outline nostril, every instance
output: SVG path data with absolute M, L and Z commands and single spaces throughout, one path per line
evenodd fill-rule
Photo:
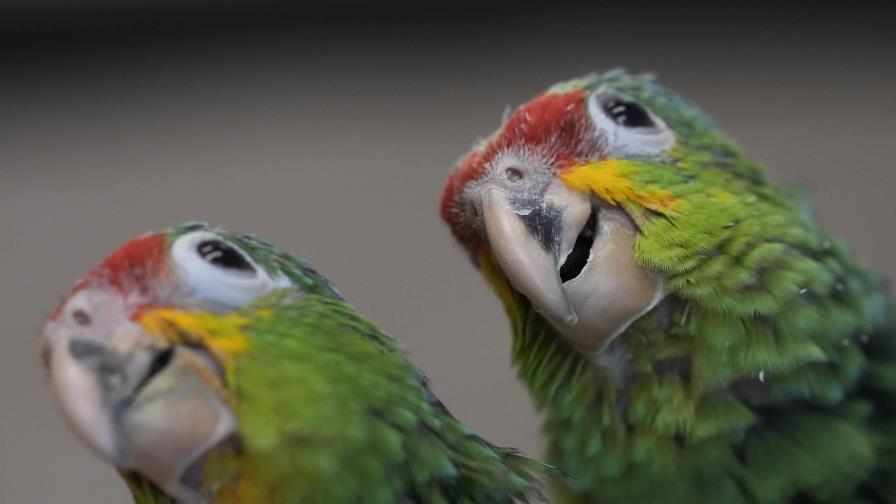
M 70 314 L 72 318 L 78 326 L 89 326 L 92 322 L 91 318 L 87 312 L 83 310 L 79 309 L 75 310 Z
M 517 182 L 521 180 L 524 176 L 523 171 L 516 167 L 509 167 L 505 169 L 505 174 L 508 180 L 512 182 Z

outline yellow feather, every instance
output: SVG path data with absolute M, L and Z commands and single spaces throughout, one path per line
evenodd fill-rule
M 580 192 L 591 192 L 601 199 L 611 204 L 633 203 L 656 212 L 665 214 L 669 212 L 678 202 L 669 191 L 641 187 L 624 172 L 637 169 L 637 163 L 625 160 L 610 159 L 601 161 L 592 161 L 567 168 L 558 174 L 561 181 L 572 190 Z
M 170 344 L 198 343 L 207 348 L 229 368 L 233 357 L 250 349 L 249 339 L 241 330 L 251 322 L 250 318 L 236 314 L 216 314 L 205 312 L 191 312 L 167 308 L 161 308 L 146 312 L 139 317 L 138 322 L 146 331 Z

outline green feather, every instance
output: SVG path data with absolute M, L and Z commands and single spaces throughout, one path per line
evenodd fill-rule
M 471 432 L 451 414 L 432 392 L 423 373 L 414 366 L 397 342 L 346 304 L 331 283 L 308 264 L 251 235 L 234 234 L 202 224 L 186 224 L 167 232 L 168 244 L 190 231 L 210 231 L 247 254 L 273 277 L 287 276 L 294 287 L 277 289 L 234 313 L 176 312 L 199 324 L 211 339 L 224 334 L 244 337 L 249 344 L 220 364 L 226 371 L 225 388 L 237 421 L 237 436 L 208 451 L 196 465 L 196 493 L 211 502 L 330 503 L 382 503 L 409 502 L 435 504 L 541 502 L 548 482 L 560 472 L 512 449 L 494 446 Z M 138 504 L 159 504 L 171 501 L 163 492 L 137 473 L 122 473 Z M 175 331 L 190 331 L 166 320 Z
M 276 502 L 394 502 L 405 498 L 427 502 L 507 502 L 533 495 L 537 490 L 533 470 L 539 467 L 511 451 L 497 448 L 468 432 L 433 396 L 420 373 L 409 362 L 395 342 L 341 301 L 310 295 L 295 299 L 291 292 L 280 292 L 262 300 L 245 312 L 253 321 L 245 330 L 254 349 L 236 358 L 231 386 L 236 397 L 237 414 L 249 464 L 261 467 L 252 486 L 262 489 L 259 495 Z M 271 313 L 271 317 L 258 317 L 258 313 Z
M 670 294 L 657 306 L 626 329 L 607 350 L 627 356 L 621 379 L 572 347 L 499 273 L 496 280 L 513 327 L 513 359 L 544 420 L 549 460 L 574 477 L 557 491 L 562 502 L 639 503 L 673 503 L 896 502 L 896 409 L 896 325 L 882 279 L 867 271 L 840 243 L 820 230 L 810 217 L 804 197 L 772 185 L 759 165 L 749 160 L 698 109 L 658 85 L 652 78 L 615 71 L 558 84 L 553 92 L 606 87 L 634 98 L 663 119 L 676 134 L 676 146 L 660 157 L 628 160 L 619 174 L 646 191 L 665 191 L 678 202 L 667 214 L 659 214 L 626 201 L 621 204 L 640 226 L 635 259 L 644 267 L 661 275 Z
M 313 295 L 296 297 L 292 291 L 282 291 L 266 297 L 244 312 L 253 321 L 245 330 L 253 349 L 235 358 L 231 384 L 246 455 L 243 463 L 256 468 L 249 495 L 275 502 L 394 502 L 406 499 L 421 502 L 508 502 L 537 498 L 539 475 L 546 468 L 511 451 L 493 446 L 468 431 L 434 397 L 420 372 L 411 365 L 396 342 L 339 300 Z

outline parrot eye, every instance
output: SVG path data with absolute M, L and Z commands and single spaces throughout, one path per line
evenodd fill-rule
M 248 262 L 244 256 L 228 244 L 219 240 L 204 240 L 196 246 L 197 253 L 209 263 L 221 268 L 248 272 L 252 273 L 256 272 L 254 266 Z
M 649 113 L 641 106 L 637 103 L 613 96 L 611 96 L 604 100 L 601 104 L 604 113 L 618 125 L 628 128 L 649 128 L 655 125 Z
M 602 88 L 592 94 L 588 102 L 589 115 L 599 134 L 604 137 L 608 156 L 620 158 L 657 155 L 671 147 L 674 142 L 674 134 L 661 119 L 636 100 L 617 92 Z
M 249 254 L 215 233 L 207 230 L 199 230 L 184 234 L 171 245 L 171 258 L 176 272 L 187 288 L 189 295 L 209 308 L 217 310 L 240 307 L 275 289 L 292 287 L 292 283 L 284 276 L 271 277 L 266 270 L 258 265 Z

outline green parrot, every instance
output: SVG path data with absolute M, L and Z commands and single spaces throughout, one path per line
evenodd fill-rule
M 512 112 L 494 134 L 478 143 L 448 177 L 441 202 L 442 217 L 502 301 L 512 328 L 512 359 L 542 416 L 548 461 L 572 477 L 557 490 L 559 502 L 636 503 L 896 503 L 896 322 L 884 281 L 864 268 L 839 241 L 818 228 L 801 196 L 769 182 L 763 168 L 746 157 L 702 112 L 651 78 L 616 70 L 559 83 Z
M 57 404 L 78 438 L 121 472 L 138 503 L 180 502 L 185 503 L 504 503 L 540 501 L 545 482 L 556 474 L 549 467 L 526 458 L 513 449 L 495 447 L 469 431 L 445 409 L 393 338 L 359 315 L 322 276 L 304 262 L 261 240 L 196 223 L 131 239 L 80 280 L 47 321 L 42 334 L 43 357 Z

